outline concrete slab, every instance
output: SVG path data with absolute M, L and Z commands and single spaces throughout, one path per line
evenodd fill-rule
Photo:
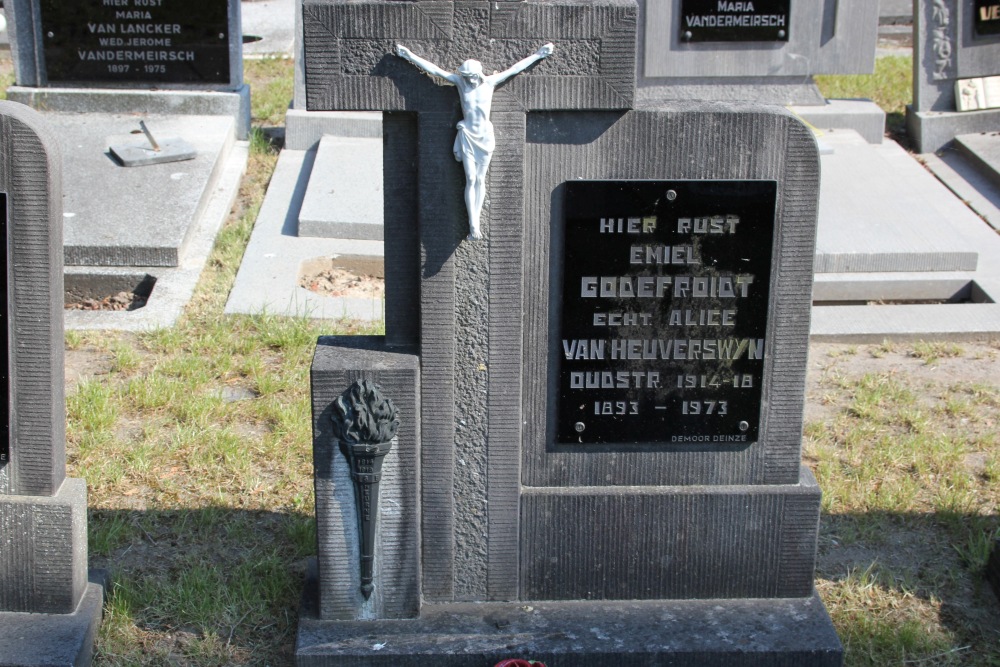
M 147 140 L 140 143 L 118 144 L 109 145 L 109 152 L 125 167 L 136 167 L 190 160 L 197 156 L 197 150 L 181 138 L 170 138 L 158 142 L 155 148 Z
M 954 145 L 937 153 L 920 154 L 918 159 L 947 187 L 961 200 L 995 229 L 1000 231 L 1000 187 L 966 159 L 963 154 Z
M 65 264 L 70 265 L 103 266 L 178 266 L 194 222 L 202 214 L 234 141 L 233 120 L 229 117 L 51 113 L 46 115 L 61 140 L 64 166 L 64 230 Z M 189 161 L 132 168 L 121 167 L 108 153 L 109 145 L 138 141 L 142 136 L 128 133 L 137 130 L 140 118 L 156 135 L 181 137 L 195 148 L 198 156 Z
M 787 108 L 814 127 L 821 130 L 836 129 L 850 129 L 859 133 L 867 142 L 877 144 L 882 142 L 885 131 L 885 113 L 876 103 L 866 99 L 844 99 L 838 100 L 830 99 L 825 105 L 793 106 Z
M 1000 131 L 961 135 L 955 138 L 956 148 L 980 171 L 995 184 L 1000 186 Z
M 295 0 L 262 0 L 250 1 L 244 0 L 241 4 L 241 20 L 244 38 L 243 51 L 243 58 L 291 57 L 293 50 L 295 18 Z
M 822 174 L 815 270 L 817 274 L 872 272 L 974 271 L 977 265 L 979 248 L 955 222 L 955 218 L 979 219 L 895 142 L 889 141 L 876 145 L 867 143 L 860 135 L 850 130 L 826 132 L 822 141 L 834 151 L 821 157 Z
M 912 138 L 918 151 L 924 153 L 935 152 L 943 149 L 957 136 L 965 134 L 996 131 L 1000 124 L 1000 109 L 960 112 L 917 111 L 911 106 L 907 106 L 906 122 L 908 135 Z
M 314 164 L 299 215 L 298 235 L 304 237 L 318 237 L 352 239 L 382 240 L 384 227 L 383 180 L 383 154 L 381 137 L 371 138 L 324 136 L 319 143 Z
M 372 321 L 383 319 L 383 303 L 379 300 L 322 296 L 297 285 L 302 263 L 318 257 L 339 257 L 348 256 L 383 257 L 383 243 L 378 241 L 298 237 L 298 218 L 316 156 L 316 151 L 298 151 L 285 149 L 281 153 L 235 282 L 225 308 L 225 314 L 268 314 L 311 317 L 321 319 L 351 318 Z
M 880 23 L 896 23 L 904 21 L 912 22 L 913 14 L 913 4 L 912 0 L 880 0 L 879 7 L 879 13 Z
M 782 664 L 830 667 L 842 665 L 842 647 L 828 615 L 817 594 L 802 598 L 627 601 L 450 603 L 425 605 L 418 620 L 319 621 L 312 591 L 316 590 L 315 565 L 311 563 L 296 641 L 296 667 L 332 667 L 336 665 L 366 665 L 372 667 L 393 667 L 491 665 L 509 658 L 532 659 L 551 665 L 640 667 L 645 665 L 758 667 Z
M 103 268 L 97 267 L 67 267 L 65 280 L 68 291 L 75 284 L 103 285 L 111 288 L 104 294 L 112 294 L 137 284 L 148 276 L 156 279 L 146 306 L 133 311 L 89 311 L 69 310 L 64 313 L 64 328 L 76 329 L 148 330 L 172 326 L 188 304 L 213 246 L 218 231 L 228 217 L 236 198 L 242 177 L 245 172 L 249 153 L 249 143 L 237 142 L 230 152 L 200 216 L 190 230 L 186 247 L 177 267 L 155 267 Z
M 816 276 L 814 299 L 823 303 L 813 307 L 812 336 L 818 340 L 881 341 L 886 338 L 902 339 L 935 338 L 980 339 L 1000 336 L 1000 282 L 1000 236 L 916 160 L 893 142 L 871 145 L 855 132 L 839 130 L 825 133 L 822 141 L 831 145 L 833 153 L 822 156 L 823 182 L 821 193 L 817 266 L 826 265 Z M 283 150 L 225 312 L 230 313 L 269 313 L 325 318 L 348 317 L 380 319 L 382 304 L 320 296 L 296 285 L 301 263 L 318 256 L 360 255 L 378 258 L 382 250 L 380 242 L 297 237 L 297 224 L 310 173 L 316 160 L 315 151 Z M 892 305 L 896 302 L 940 302 Z
M 382 123 L 382 112 L 318 111 L 307 111 L 296 109 L 289 109 L 286 115 L 286 131 L 284 148 L 294 150 L 309 150 L 315 148 L 323 136 L 381 138 L 383 134 Z
M 940 156 L 931 154 L 914 157 L 903 152 L 892 141 L 872 149 L 888 153 L 887 171 L 879 177 L 858 168 L 853 183 L 844 172 L 838 176 L 846 186 L 828 189 L 827 156 L 822 157 L 823 180 L 820 208 L 820 235 L 842 231 L 828 228 L 830 217 L 824 217 L 824 206 L 834 197 L 857 187 L 872 188 L 867 196 L 882 196 L 883 207 L 909 211 L 913 205 L 934 206 L 939 219 L 934 227 L 919 230 L 921 244 L 974 249 L 978 259 L 973 269 L 945 270 L 819 273 L 815 277 L 811 332 L 813 340 L 869 342 L 928 339 L 1000 339 L 1000 241 L 1000 236 L 969 206 L 992 210 L 993 218 L 1000 218 L 1000 190 L 977 190 L 985 179 L 967 164 L 956 149 L 945 150 Z M 873 230 L 888 242 L 898 235 L 900 248 L 915 247 L 909 241 L 911 219 L 908 215 L 892 219 L 886 229 Z M 850 245 L 849 233 L 857 234 L 853 246 L 864 249 L 870 241 L 861 228 L 843 232 L 842 244 Z M 919 163 L 923 160 L 944 182 L 939 181 Z M 980 178 L 974 186 L 962 174 Z
M 247 84 L 234 91 L 157 90 L 78 88 L 47 88 L 12 86 L 7 89 L 7 99 L 27 105 L 40 111 L 79 113 L 229 116 L 235 121 L 236 139 L 247 140 L 250 128 L 250 90 Z

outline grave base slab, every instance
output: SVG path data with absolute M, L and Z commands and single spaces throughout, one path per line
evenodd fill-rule
M 738 667 L 773 667 L 797 665 L 832 667 L 842 665 L 842 648 L 831 621 L 819 597 L 734 600 L 529 602 L 493 603 L 450 603 L 423 606 L 420 619 L 375 621 L 319 621 L 316 615 L 316 582 L 314 569 L 306 585 L 296 647 L 296 667 L 406 667 L 432 664 L 438 667 L 478 667 L 495 664 L 506 657 L 539 660 L 549 667 L 633 667 L 653 665 Z
M 41 110 L 52 112 L 122 114 L 140 113 L 168 115 L 201 115 L 230 116 L 234 120 L 236 139 L 248 140 L 250 127 L 250 86 L 244 85 L 232 92 L 183 90 L 143 90 L 88 88 L 69 88 L 13 86 L 7 90 L 8 99 Z
M 1000 109 L 960 112 L 916 111 L 908 105 L 906 117 L 907 133 L 913 140 L 918 153 L 927 153 L 936 152 L 946 147 L 958 135 L 995 131 L 1000 124 Z
M 973 165 L 996 185 L 1000 186 L 1000 131 L 992 131 L 957 136 L 955 140 L 956 146 Z M 1000 128 L 1000 121 L 995 127 Z
M 820 105 L 790 106 L 790 110 L 811 125 L 821 130 L 836 129 L 850 129 L 855 131 L 871 144 L 882 143 L 885 131 L 886 114 L 876 103 L 869 100 L 857 99 L 831 99 Z
M 104 586 L 100 583 L 105 578 L 102 572 L 91 571 L 89 583 L 76 610 L 69 614 L 45 614 L 0 612 L 0 667 L 88 667 L 91 663 L 94 642 L 102 617 Z

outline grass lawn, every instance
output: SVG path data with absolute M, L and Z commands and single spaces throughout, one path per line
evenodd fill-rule
M 308 369 L 316 336 L 331 333 L 380 333 L 352 322 L 321 322 L 275 317 L 226 317 L 221 314 L 278 155 L 267 128 L 280 126 L 291 94 L 291 61 L 246 61 L 246 78 L 252 86 L 254 125 L 250 165 L 235 209 L 220 234 L 192 302 L 177 327 L 148 333 L 66 333 L 69 474 L 86 479 L 90 492 L 89 541 L 91 565 L 110 569 L 113 579 L 95 657 L 95 665 L 290 665 L 305 561 L 315 551 Z M 980 577 L 991 537 L 1000 535 L 1000 346 L 924 343 L 874 346 L 812 345 L 804 458 L 825 490 L 816 583 L 847 648 L 847 665 L 1000 665 L 1000 606 Z M 898 128 L 909 93 L 909 58 L 883 58 L 872 77 L 820 77 L 827 96 L 872 98 L 881 104 Z

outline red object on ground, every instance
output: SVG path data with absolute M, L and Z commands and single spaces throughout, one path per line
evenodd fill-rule
M 544 663 L 519 659 L 508 659 L 500 662 L 494 667 L 545 667 Z

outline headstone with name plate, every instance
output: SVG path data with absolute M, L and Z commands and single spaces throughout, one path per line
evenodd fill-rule
M 63 363 L 62 201 L 60 152 L 51 132 L 37 112 L 12 102 L 0 102 L 0 207 L 3 223 L 4 298 L 2 311 L 5 358 L 4 434 L 0 449 L 0 664 L 7 666 L 88 664 L 101 614 L 103 591 L 99 584 L 87 581 L 87 498 L 85 481 L 65 477 L 65 417 Z
M 987 89 L 996 88 L 990 80 L 1000 75 L 1000 0 L 915 0 L 914 11 L 913 104 L 907 108 L 907 127 L 919 153 L 930 153 L 942 149 L 959 136 L 1000 130 L 1000 108 L 987 102 Z
M 718 102 L 636 103 L 637 6 L 629 1 L 406 3 L 304 0 L 303 12 L 306 95 L 310 110 L 384 111 L 385 218 L 386 336 L 321 339 L 311 368 L 318 533 L 317 565 L 307 583 L 296 648 L 297 665 L 491 665 L 504 658 L 531 658 L 549 665 L 778 664 L 840 665 L 842 648 L 813 585 L 820 491 L 800 457 L 819 174 L 816 142 L 805 125 L 780 108 Z M 481 240 L 469 240 L 463 167 L 451 157 L 461 108 L 454 87 L 439 85 L 396 55 L 395 43 L 450 72 L 475 57 L 488 76 L 550 41 L 554 52 L 496 90 L 490 117 L 497 142 L 489 169 Z M 384 459 L 359 471 L 344 453 L 344 406 L 399 420 L 392 447 L 370 444 L 367 451 Z M 359 400 L 357 387 L 375 385 L 377 398 Z M 363 539 L 374 514 L 378 524 L 374 540 Z M 357 495 L 358 483 L 382 489 Z M 396 408 L 375 408 L 386 397 Z
M 642 22 L 639 32 L 639 62 L 637 70 L 637 95 L 640 100 L 711 100 L 748 101 L 794 107 L 794 111 L 818 128 L 854 128 L 871 143 L 880 143 L 884 132 L 884 115 L 874 103 L 857 100 L 826 100 L 817 88 L 812 76 L 824 74 L 864 74 L 873 72 L 878 23 L 878 3 L 865 0 L 640 0 Z
M 231 1 L 193 2 L 182 0 L 85 0 L 69 3 L 52 0 L 35 0 L 37 19 L 27 23 L 19 22 L 13 34 L 18 42 L 14 52 L 18 84 L 25 86 L 144 86 L 223 89 L 236 90 L 241 86 L 241 32 L 239 24 L 239 3 Z M 18 19 L 31 3 L 16 0 L 11 4 Z
M 213 236 L 236 195 L 240 171 L 244 170 L 250 129 L 250 88 L 244 83 L 239 0 L 78 0 L 10 0 L 6 2 L 15 83 L 6 97 L 46 113 L 62 143 L 65 165 L 65 260 L 74 281 L 96 302 L 119 295 L 122 280 L 132 283 L 124 289 L 138 297 L 136 309 L 84 313 L 71 310 L 67 326 L 145 328 L 172 325 L 191 294 Z M 104 185 L 99 198 L 89 185 L 96 178 Z

